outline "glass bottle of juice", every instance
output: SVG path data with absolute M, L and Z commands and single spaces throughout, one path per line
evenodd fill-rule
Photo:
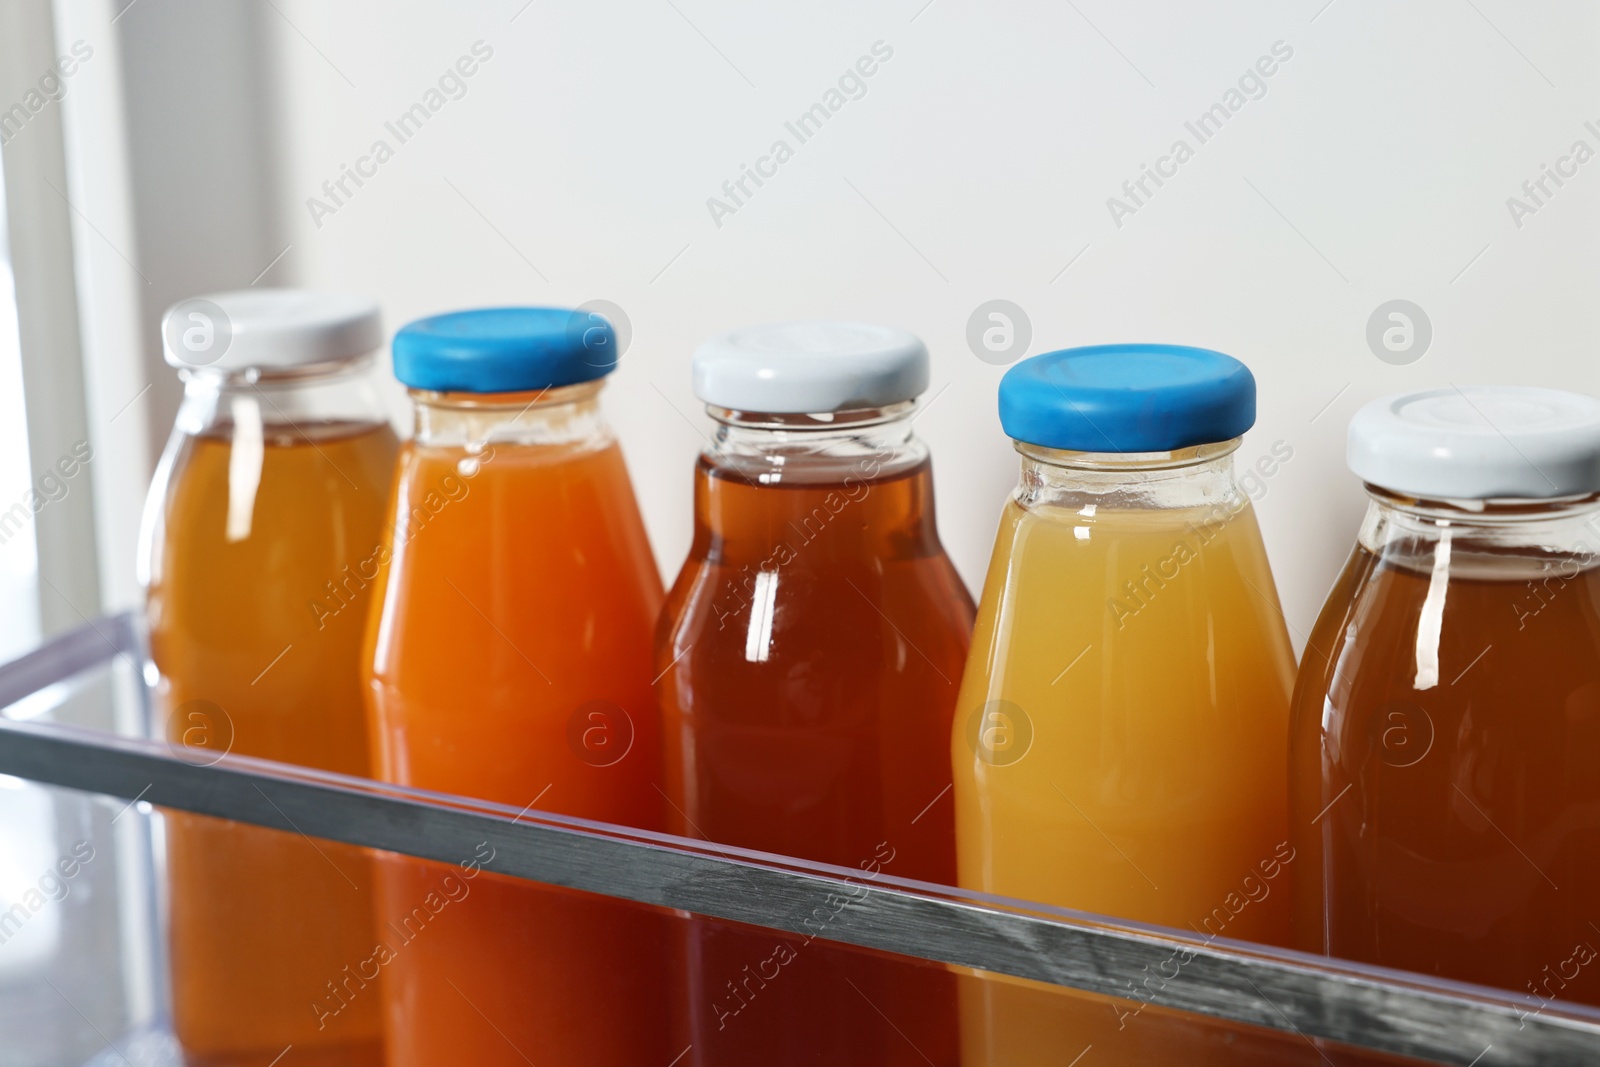
M 1371 499 L 1355 548 L 1308 641 L 1294 695 L 1291 755 L 1292 826 L 1297 854 L 1294 920 L 1296 948 L 1528 993 L 1531 1011 L 1554 998 L 1600 1004 L 1600 907 L 1600 547 L 1600 401 L 1573 393 L 1521 387 L 1454 387 L 1375 400 L 1358 412 L 1349 429 L 1348 460 Z
M 229 751 L 357 775 L 369 773 L 368 739 L 360 685 L 360 657 L 368 589 L 357 569 L 378 542 L 397 443 L 367 372 L 382 337 L 378 308 L 369 300 L 289 289 L 216 294 L 174 306 L 164 321 L 165 355 L 184 380 L 184 398 L 146 507 L 141 552 L 151 646 L 168 738 L 184 759 L 214 763 Z M 369 953 L 373 931 L 371 862 L 362 850 L 172 811 L 166 814 L 174 1026 L 190 1062 L 255 1065 L 283 1054 L 282 1066 L 382 1063 L 379 1004 L 372 998 L 324 1021 L 307 1007 L 343 967 Z
M 661 828 L 659 727 L 651 686 L 651 635 L 663 592 L 619 446 L 598 405 L 604 377 L 614 368 L 615 335 L 602 319 L 575 330 L 582 313 L 540 307 L 461 311 L 410 323 L 394 340 L 395 371 L 415 402 L 415 437 L 402 447 L 382 559 L 385 573 L 368 625 L 368 693 L 378 776 L 385 781 L 647 829 Z M 459 868 L 388 856 L 381 864 L 379 920 L 390 1067 L 432 1067 L 445 1063 L 609 1067 L 668 1062 L 664 986 L 669 919 L 615 903 L 494 875 L 494 858 L 466 850 Z M 431 896 L 440 910 L 416 911 Z
M 928 387 L 928 357 L 922 342 L 902 330 L 846 323 L 787 323 L 736 330 L 705 343 L 694 356 L 694 388 L 718 426 L 696 469 L 694 542 L 662 613 L 656 646 L 671 825 L 676 833 L 850 868 L 950 884 L 955 874 L 947 743 L 958 675 L 968 644 L 974 605 L 937 538 L 928 450 L 911 432 L 916 397 Z M 688 931 L 686 1001 L 694 1065 L 947 1064 L 955 1062 L 954 978 L 939 969 L 916 973 L 824 943 L 694 924 Z
M 1000 384 L 1000 420 L 1021 456 L 1021 483 L 1004 509 L 962 684 L 952 742 L 960 884 L 965 888 L 1225 937 L 1280 943 L 1287 937 L 1286 745 L 1293 656 L 1251 503 L 1234 480 L 1232 458 L 1255 415 L 1255 381 L 1244 364 L 1218 352 L 1178 346 L 1125 344 L 1063 350 L 1031 358 L 1010 369 Z M 1156 1062 L 1161 1051 L 1121 1031 L 1137 1005 L 1110 1005 L 1086 1019 L 1083 1005 L 1039 994 L 1024 984 L 989 980 L 962 988 L 963 1043 L 966 1066 L 1055 1064 L 1092 1042 L 1098 1062 Z M 1182 1045 L 1164 1051 L 1188 1063 Z

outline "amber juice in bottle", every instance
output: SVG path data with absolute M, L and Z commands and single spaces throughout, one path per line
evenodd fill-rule
M 888 409 L 838 413 L 821 423 L 806 416 L 751 415 L 713 408 L 720 425 L 696 469 L 694 545 L 663 610 L 656 651 L 672 829 L 681 834 L 850 868 L 866 879 L 881 873 L 949 884 L 956 873 L 946 744 L 974 606 L 936 536 L 928 453 L 910 433 L 910 402 Z M 696 1064 L 947 1064 L 955 1059 L 955 996 L 952 976 L 806 939 L 698 923 L 689 930 L 687 1008 Z
M 377 545 L 397 442 L 357 365 L 313 374 L 235 375 L 191 371 L 178 425 L 156 481 L 147 515 L 146 555 L 150 641 L 167 737 L 183 759 L 210 764 L 231 752 L 357 775 L 368 774 L 368 744 L 358 664 L 369 584 L 354 571 Z M 383 1056 L 378 997 L 370 993 L 331 1013 L 314 1010 L 330 982 L 371 950 L 373 875 L 364 850 L 217 819 L 167 812 L 173 1024 L 190 1063 L 264 1063 L 283 1052 L 282 1064 L 381 1064 Z
M 1585 813 L 1600 810 L 1600 515 L 1595 498 L 1510 502 L 1471 508 L 1407 498 L 1368 486 L 1373 499 L 1354 550 L 1307 644 L 1295 696 L 1292 745 L 1293 819 L 1301 865 L 1296 882 L 1296 947 L 1398 968 L 1512 989 L 1542 1002 L 1560 998 L 1600 1004 L 1599 933 L 1592 926 L 1600 893 L 1600 826 Z

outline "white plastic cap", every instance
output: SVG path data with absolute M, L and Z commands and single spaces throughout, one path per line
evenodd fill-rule
M 1359 410 L 1349 426 L 1347 460 L 1352 471 L 1367 482 L 1404 495 L 1435 499 L 1552 498 L 1600 492 L 1600 400 L 1582 394 L 1542 388 L 1503 386 L 1467 386 L 1391 396 L 1372 401 Z
M 164 356 L 169 365 L 179 368 L 210 367 L 230 371 L 252 368 L 285 368 L 340 361 L 367 354 L 381 347 L 383 339 L 380 311 L 376 301 L 361 296 L 292 289 L 252 289 L 211 294 L 179 302 L 165 313 L 162 325 Z
M 692 360 L 695 396 L 707 404 L 738 411 L 791 414 L 819 413 L 884 406 L 914 399 L 929 387 L 929 359 L 925 345 L 910 332 L 885 326 L 842 322 L 791 322 L 744 327 L 717 336 L 701 344 Z

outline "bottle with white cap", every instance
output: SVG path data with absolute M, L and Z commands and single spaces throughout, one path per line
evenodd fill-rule
M 937 538 L 928 451 L 911 431 L 919 397 L 929 385 L 929 355 L 919 339 L 900 329 L 853 323 L 803 321 L 738 329 L 705 342 L 693 356 L 694 387 L 717 426 L 695 472 L 695 534 L 692 549 L 663 609 L 656 650 L 670 806 L 681 834 L 878 873 L 951 884 L 955 873 L 947 737 L 975 608 Z M 910 1045 L 940 1065 L 955 1062 L 955 995 L 951 976 L 793 938 L 774 955 L 772 938 L 706 924 L 693 928 L 686 1005 L 697 1064 L 898 1064 Z M 784 972 L 751 1002 L 733 986 L 760 961 Z
M 1600 1005 L 1600 936 L 1593 925 L 1600 896 L 1600 451 L 1600 400 L 1541 387 L 1448 387 L 1379 399 L 1360 409 L 1349 427 L 1348 461 L 1371 499 L 1352 554 L 1308 640 L 1294 696 L 1291 750 L 1292 831 L 1296 842 L 1295 938 L 1302 949 L 1561 999 Z
M 383 337 L 378 306 L 367 298 L 293 290 L 248 290 L 183 301 L 168 312 L 163 325 L 165 356 L 184 381 L 184 398 L 148 498 L 140 558 L 165 736 L 181 759 L 210 765 L 234 753 L 359 775 L 369 772 L 368 740 L 360 684 L 360 656 L 371 575 L 359 570 L 379 539 L 398 444 L 368 371 Z M 382 1062 L 381 1022 L 377 1004 L 356 1001 L 321 1027 L 306 1005 L 330 977 L 371 951 L 370 862 L 362 850 L 175 812 L 167 814 L 173 1019 L 186 1054 L 198 1062 L 268 1062 L 292 1043 L 296 1055 L 347 1056 L 342 1062 Z

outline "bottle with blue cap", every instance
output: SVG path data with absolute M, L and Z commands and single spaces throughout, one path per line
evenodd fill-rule
M 366 297 L 294 289 L 254 289 L 210 294 L 177 303 L 163 319 L 164 355 L 184 383 L 183 401 L 147 499 L 139 557 L 164 735 L 180 759 L 209 766 L 229 755 L 259 757 L 363 777 L 371 772 L 360 663 L 368 591 L 349 572 L 363 548 L 378 541 L 398 444 L 370 371 L 383 336 L 378 305 Z M 306 1007 L 308 997 L 351 960 L 371 950 L 371 864 L 366 851 L 181 812 L 167 812 L 166 826 L 173 1029 L 189 1062 L 268 1062 L 290 1044 L 309 1061 L 379 1064 L 384 1053 L 377 1001 L 357 1003 L 321 1027 Z M 60 461 L 63 478 L 80 478 L 87 451 Z
M 717 426 L 694 474 L 694 543 L 663 609 L 656 653 L 673 829 L 680 834 L 845 867 L 872 879 L 881 873 L 949 884 L 955 875 L 947 745 L 959 671 L 967 650 L 974 605 L 937 537 L 929 452 L 912 431 L 918 397 L 928 388 L 929 356 L 921 341 L 904 330 L 862 323 L 804 322 L 752 326 L 704 342 L 693 356 L 694 389 Z M 797 938 L 780 940 L 711 922 L 690 926 L 684 1004 L 697 1066 L 954 1064 L 956 1055 L 954 979 L 947 973 Z
M 1241 362 L 1219 352 L 1171 345 L 1123 344 L 1061 350 L 1026 359 L 1006 373 L 999 390 L 1001 423 L 1021 456 L 1021 480 L 1002 516 L 959 697 L 952 743 L 960 883 L 965 888 L 1225 937 L 1282 943 L 1287 935 L 1286 748 L 1293 654 L 1249 496 L 1234 477 L 1234 454 L 1255 418 L 1255 379 Z M 1160 1058 L 1162 1026 L 1150 1016 L 1114 1013 L 994 980 L 963 987 L 963 1064 L 1007 1066 L 1060 1063 L 1063 1050 L 1091 1041 L 1128 1062 L 1195 1062 L 1192 1043 L 1179 1043 Z
M 1295 948 L 1534 994 L 1540 1006 L 1555 998 L 1600 1006 L 1596 905 L 1600 888 L 1600 398 L 1547 388 L 1467 385 L 1385 397 L 1361 407 L 1349 426 L 1347 461 L 1370 498 L 1351 556 L 1307 642 L 1292 706 L 1291 823 L 1299 858 L 1294 897 Z
M 663 591 L 618 443 L 599 407 L 603 379 L 615 368 L 616 335 L 608 321 L 580 310 L 503 308 L 454 312 L 409 323 L 393 339 L 394 368 L 415 406 L 414 436 L 401 450 L 386 537 L 363 556 L 381 591 L 369 617 L 366 679 L 379 778 L 396 783 L 644 829 L 661 827 L 659 721 L 651 688 L 651 638 Z M 495 878 L 492 848 L 443 867 L 391 856 L 380 864 L 380 917 L 410 916 L 417 903 L 457 886 L 446 913 L 413 939 L 397 924 L 380 932 L 394 954 L 383 967 L 390 1067 L 432 1067 L 444 1063 L 555 1067 L 621 1067 L 670 1061 L 662 996 L 668 943 L 665 917 L 594 897 Z

